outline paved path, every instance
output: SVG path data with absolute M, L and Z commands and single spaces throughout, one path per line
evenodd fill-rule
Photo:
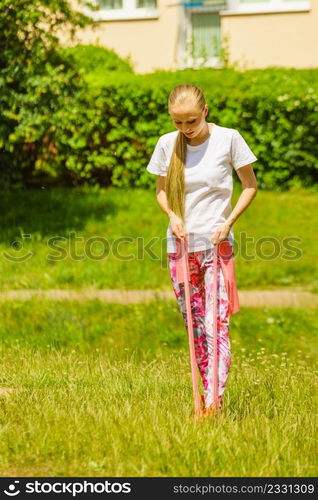
M 113 290 L 109 289 L 103 290 L 56 290 L 10 290 L 0 292 L 0 301 L 7 300 L 27 300 L 32 298 L 43 299 L 50 299 L 60 301 L 70 300 L 83 301 L 94 299 L 98 299 L 104 302 L 123 303 L 134 303 L 161 300 L 176 300 L 175 296 L 173 291 L 141 290 Z M 283 290 L 259 290 L 239 291 L 239 298 L 241 307 L 269 307 L 273 308 L 294 307 L 318 307 L 318 294 L 314 294 L 306 292 L 282 289 Z

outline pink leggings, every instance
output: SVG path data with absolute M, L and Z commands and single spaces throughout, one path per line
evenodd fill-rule
M 203 385 L 206 407 L 211 406 L 213 399 L 213 281 L 213 248 L 189 253 L 190 289 L 192 317 L 196 359 Z M 222 406 L 222 396 L 225 388 L 230 366 L 231 356 L 229 334 L 229 305 L 227 293 L 220 261 L 218 256 L 217 319 L 218 373 L 219 406 Z M 176 282 L 176 253 L 168 253 L 170 275 L 173 287 L 186 328 L 187 324 L 184 284 Z

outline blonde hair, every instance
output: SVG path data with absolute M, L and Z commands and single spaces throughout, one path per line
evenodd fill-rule
M 187 143 L 185 135 L 179 131 L 175 140 L 173 152 L 171 157 L 166 179 L 166 197 L 170 209 L 185 222 L 185 176 L 184 172 L 186 160 L 187 148 Z M 202 111 L 206 103 L 204 95 L 201 89 L 195 85 L 183 84 L 175 87 L 170 93 L 168 99 L 168 109 L 170 110 L 171 106 L 181 105 L 187 99 L 192 98 L 194 105 L 197 105 Z

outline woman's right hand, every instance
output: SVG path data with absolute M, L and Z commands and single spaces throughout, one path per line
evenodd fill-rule
M 178 238 L 183 238 L 185 233 L 184 228 L 183 222 L 181 218 L 175 214 L 173 213 L 172 212 L 169 216 L 170 220 L 171 228 L 173 234 Z

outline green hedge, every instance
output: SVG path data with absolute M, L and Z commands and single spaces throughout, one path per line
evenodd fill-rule
M 31 183 L 49 183 L 53 171 L 56 183 L 113 185 L 120 187 L 152 187 L 156 177 L 146 172 L 146 166 L 159 136 L 175 129 L 167 112 L 167 98 L 170 91 L 175 85 L 182 83 L 193 83 L 201 87 L 205 94 L 209 108 L 207 120 L 215 122 L 222 126 L 238 129 L 242 134 L 259 160 L 253 164 L 260 188 L 282 190 L 297 186 L 312 186 L 317 183 L 317 134 L 317 88 L 317 70 L 304 70 L 270 68 L 263 70 L 254 70 L 239 72 L 230 69 L 222 70 L 204 69 L 173 72 L 158 72 L 147 75 L 136 75 L 118 72 L 108 73 L 102 86 L 89 88 L 76 94 L 72 99 L 68 96 L 64 106 L 57 110 L 50 119 L 50 129 L 47 133 L 50 145 L 50 154 L 30 159 L 29 171 L 34 174 Z M 23 140 L 20 136 L 20 147 Z
M 111 184 L 120 187 L 152 187 L 155 178 L 144 170 L 159 136 L 175 129 L 167 112 L 167 97 L 173 86 L 184 82 L 197 84 L 204 90 L 209 107 L 208 119 L 223 126 L 239 129 L 259 159 L 254 165 L 260 188 L 281 190 L 296 186 L 311 186 L 317 182 L 317 79 L 318 71 L 269 68 L 265 70 L 254 70 L 241 73 L 231 70 L 189 70 L 177 72 L 159 72 L 149 75 L 130 76 L 115 74 L 113 78 L 109 77 L 107 85 L 91 91 L 89 97 L 90 105 L 85 109 L 61 112 L 60 123 L 67 123 L 70 117 L 75 126 L 72 134 L 60 128 L 55 131 L 58 151 L 56 168 L 63 163 L 81 179 L 106 185 Z

